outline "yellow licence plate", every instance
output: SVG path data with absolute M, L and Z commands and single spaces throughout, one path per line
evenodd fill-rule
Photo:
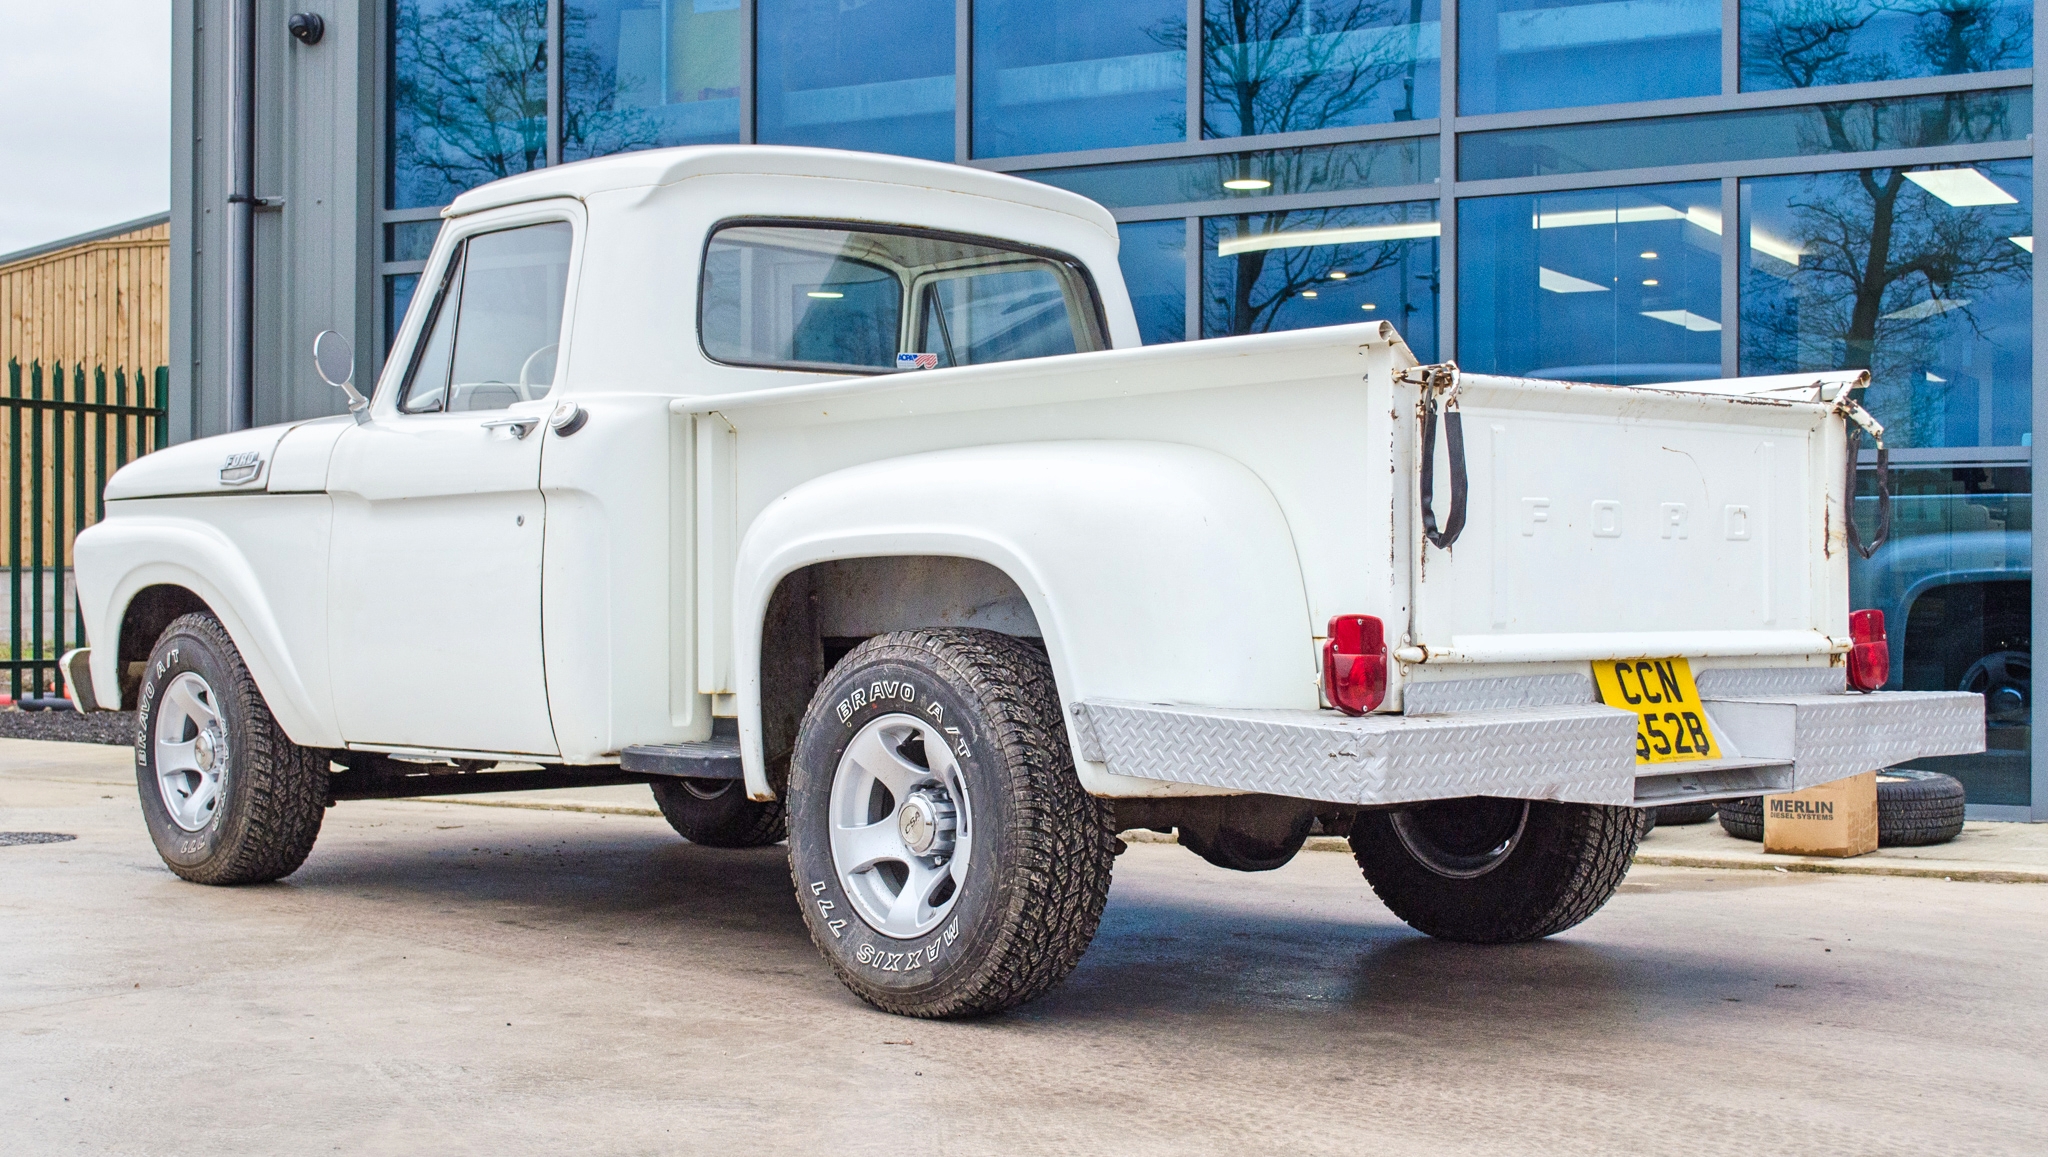
M 1592 664 L 1601 702 L 1637 715 L 1636 758 L 1638 763 L 1663 763 L 1719 758 L 1719 753 L 1687 661 L 1682 659 L 1602 661 Z

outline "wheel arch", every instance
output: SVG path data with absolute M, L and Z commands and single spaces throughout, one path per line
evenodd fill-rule
M 1025 443 L 929 453 L 856 466 L 808 481 L 775 498 L 748 528 L 737 553 L 732 624 L 742 752 L 750 796 L 773 799 L 779 786 L 774 768 L 826 666 L 826 630 L 855 625 L 861 634 L 923 626 L 976 626 L 1043 640 L 1068 728 L 1072 703 L 1085 698 L 1123 698 L 1250 707 L 1313 707 L 1318 703 L 1312 627 L 1292 536 L 1277 502 L 1264 483 L 1241 464 L 1206 449 L 1146 442 Z M 1104 766 L 1076 759 L 1083 786 L 1102 795 L 1154 795 L 1160 785 L 1111 775 Z
M 90 663 L 94 687 L 119 688 L 121 701 L 107 706 L 132 707 L 133 681 L 125 664 L 146 659 L 163 627 L 181 614 L 202 610 L 215 615 L 230 636 L 277 721 L 294 743 L 311 747 L 340 747 L 331 719 L 316 707 L 253 568 L 227 537 L 205 523 L 183 519 L 133 517 L 110 519 L 80 533 L 76 541 L 79 602 L 94 647 Z

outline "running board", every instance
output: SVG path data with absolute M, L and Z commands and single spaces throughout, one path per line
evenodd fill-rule
M 730 780 L 743 779 L 740 749 L 737 740 L 714 739 L 709 741 L 658 745 L 632 745 L 621 749 L 620 770 L 654 776 Z

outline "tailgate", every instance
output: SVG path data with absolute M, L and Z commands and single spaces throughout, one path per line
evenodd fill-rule
M 1413 595 L 1407 661 L 1504 663 L 1633 657 L 1814 654 L 1831 650 L 1826 627 L 1846 620 L 1846 544 L 1839 521 L 1845 447 L 1840 419 L 1825 402 L 1678 389 L 1590 385 L 1462 374 L 1458 383 L 1469 490 L 1466 526 L 1448 550 L 1427 544 L 1418 524 L 1411 543 Z M 1448 438 L 1438 437 L 1435 510 L 1448 518 Z M 1421 471 L 1411 471 L 1411 499 L 1421 502 Z

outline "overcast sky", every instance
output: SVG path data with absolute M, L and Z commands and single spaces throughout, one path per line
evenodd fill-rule
M 0 254 L 168 209 L 170 93 L 170 0 L 0 0 Z

